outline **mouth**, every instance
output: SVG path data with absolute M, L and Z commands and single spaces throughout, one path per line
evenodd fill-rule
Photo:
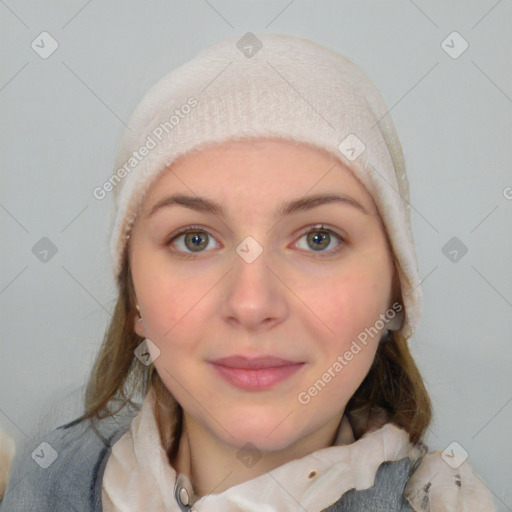
M 230 384 L 235 387 L 246 390 L 253 391 L 268 389 L 287 379 L 293 375 L 303 367 L 305 363 L 270 356 L 254 358 L 249 358 L 242 356 L 233 356 L 215 360 L 209 362 L 222 378 Z

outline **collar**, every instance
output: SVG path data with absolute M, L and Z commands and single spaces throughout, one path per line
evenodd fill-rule
M 212 494 L 196 498 L 190 481 L 186 475 L 178 474 L 169 463 L 166 451 L 162 444 L 154 414 L 155 397 L 151 390 L 145 398 L 140 412 L 133 419 L 129 430 L 123 434 L 113 446 L 103 476 L 102 499 L 104 512 L 134 512 L 140 510 L 151 510 L 155 512 L 260 512 L 264 509 L 291 512 L 301 508 L 309 512 L 319 512 L 337 501 L 349 489 L 363 490 L 373 486 L 377 470 L 382 462 L 400 460 L 411 455 L 413 451 L 406 431 L 391 424 L 387 424 L 355 441 L 348 420 L 343 419 L 334 445 L 317 451 L 299 459 L 293 460 L 260 476 L 232 487 L 219 494 Z

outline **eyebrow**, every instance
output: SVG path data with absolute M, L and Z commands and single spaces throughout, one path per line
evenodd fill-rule
M 275 212 L 273 217 L 277 218 L 296 213 L 305 211 L 322 205 L 334 203 L 346 205 L 353 207 L 366 215 L 370 215 L 366 208 L 359 202 L 350 196 L 331 194 L 315 194 L 284 202 Z M 192 196 L 184 194 L 175 194 L 158 201 L 151 209 L 147 216 L 147 218 L 154 214 L 158 210 L 164 207 L 175 206 L 181 206 L 195 211 L 213 214 L 225 218 L 225 214 L 222 205 L 212 200 L 198 196 Z

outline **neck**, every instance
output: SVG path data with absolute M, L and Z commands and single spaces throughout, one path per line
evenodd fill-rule
M 234 447 L 223 442 L 217 438 L 208 430 L 185 413 L 183 427 L 176 457 L 171 462 L 176 472 L 188 475 L 194 489 L 194 493 L 199 497 L 209 494 L 218 494 L 229 488 L 262 475 L 290 461 L 301 458 L 316 451 L 334 445 L 343 413 L 339 414 L 319 429 L 293 443 L 284 449 L 273 451 L 255 452 L 242 448 Z

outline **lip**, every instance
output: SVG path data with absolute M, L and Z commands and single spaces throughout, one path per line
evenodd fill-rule
M 303 367 L 305 363 L 293 361 L 271 356 L 253 358 L 249 358 L 242 356 L 230 356 L 209 362 L 222 378 L 235 387 L 246 390 L 255 391 L 268 389 L 274 386 L 290 377 Z

